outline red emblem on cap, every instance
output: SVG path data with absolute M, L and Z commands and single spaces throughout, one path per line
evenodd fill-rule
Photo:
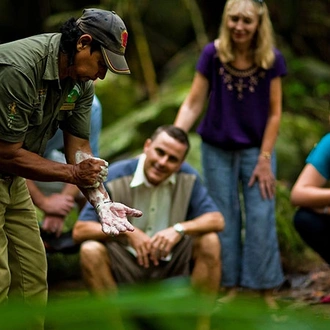
M 126 48 L 127 44 L 128 37 L 128 33 L 126 30 L 122 32 L 121 37 L 122 47 Z

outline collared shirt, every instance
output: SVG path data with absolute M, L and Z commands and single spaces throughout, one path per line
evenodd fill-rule
M 176 182 L 176 173 L 173 174 L 163 182 L 156 186 L 148 182 L 143 169 L 146 156 L 142 154 L 139 159 L 137 167 L 130 185 L 133 193 L 133 205 L 138 205 L 140 210 L 143 212 L 143 216 L 137 219 L 139 220 L 134 222 L 134 226 L 144 231 L 148 236 L 152 237 L 156 232 L 169 227 L 170 219 L 172 189 Z
M 23 142 L 23 147 L 28 150 L 42 155 L 47 142 L 53 135 L 59 126 L 75 136 L 85 139 L 89 139 L 90 111 L 93 99 L 94 90 L 93 81 L 75 83 L 70 77 L 60 81 L 58 67 L 59 46 L 61 37 L 61 33 L 43 34 L 0 45 L 0 139 L 11 143 Z M 68 100 L 68 96 L 74 87 L 77 93 Z M 64 107 L 66 101 L 70 101 L 69 107 Z M 63 108 L 68 110 L 59 111 Z

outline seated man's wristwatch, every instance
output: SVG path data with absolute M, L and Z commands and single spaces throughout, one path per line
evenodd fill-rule
M 173 227 L 175 231 L 179 233 L 182 237 L 185 235 L 185 231 L 183 227 L 180 223 L 176 223 Z

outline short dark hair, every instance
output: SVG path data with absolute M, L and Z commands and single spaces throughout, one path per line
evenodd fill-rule
M 84 34 L 78 27 L 76 23 L 76 19 L 72 17 L 62 24 L 60 31 L 62 34 L 60 44 L 60 51 L 68 56 L 68 60 L 69 66 L 73 64 L 74 57 L 77 51 L 76 46 L 78 39 Z M 91 45 L 91 53 L 101 48 L 101 44 L 93 39 Z
M 150 138 L 153 142 L 160 133 L 165 132 L 170 136 L 181 143 L 187 146 L 187 149 L 185 155 L 189 152 L 190 146 L 188 135 L 185 131 L 180 128 L 173 125 L 162 125 L 157 128 L 154 132 Z

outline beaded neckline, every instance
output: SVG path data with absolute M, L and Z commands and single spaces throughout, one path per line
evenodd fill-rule
M 229 64 L 225 63 L 223 63 L 223 67 L 232 75 L 236 77 L 241 77 L 243 78 L 248 77 L 254 74 L 255 74 L 258 69 L 259 68 L 255 65 L 245 70 L 240 70 L 235 68 Z
M 237 99 L 241 101 L 244 97 L 243 93 L 245 89 L 246 90 L 251 93 L 254 93 L 256 88 L 259 83 L 259 79 L 263 79 L 265 76 L 264 70 L 261 70 L 258 72 L 259 67 L 255 66 L 245 70 L 239 70 L 226 63 L 223 63 L 219 70 L 219 75 L 222 76 L 222 80 L 228 91 L 232 92 L 236 91 Z

